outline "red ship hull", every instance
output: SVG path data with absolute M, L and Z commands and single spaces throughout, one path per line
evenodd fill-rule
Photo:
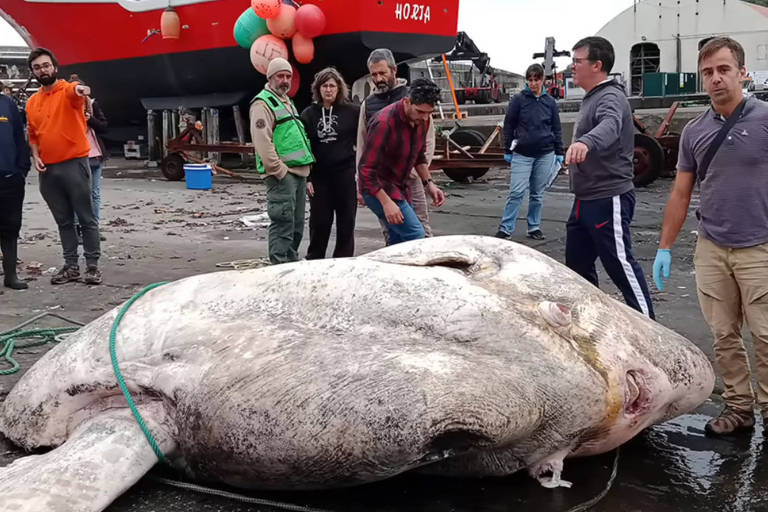
M 14 25 L 30 46 L 43 46 L 53 50 L 59 60 L 61 77 L 75 72 L 91 86 L 107 113 L 116 121 L 143 122 L 142 99 L 222 94 L 228 97 L 253 95 L 262 86 L 264 78 L 251 67 L 248 50 L 238 47 L 233 39 L 233 24 L 249 4 L 248 0 L 184 0 L 173 3 L 183 25 L 179 40 L 165 40 L 158 34 L 147 37 L 150 32 L 159 28 L 161 12 L 167 3 L 154 0 L 123 0 L 119 3 L 106 0 L 83 0 L 66 3 L 59 0 L 3 0 L 0 14 Z M 426 0 L 416 3 L 387 0 L 313 0 L 305 3 L 315 3 L 323 9 L 328 21 L 324 34 L 316 38 L 316 58 L 310 65 L 297 66 L 305 87 L 316 70 L 334 64 L 351 83 L 365 73 L 365 59 L 372 48 L 390 47 L 400 60 L 447 51 L 453 46 L 457 32 L 458 0 Z M 161 8 L 145 9 L 161 3 Z

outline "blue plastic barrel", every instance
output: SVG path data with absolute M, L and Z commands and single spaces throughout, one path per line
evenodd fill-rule
M 186 187 L 187 189 L 206 190 L 210 190 L 212 187 L 212 167 L 208 164 L 184 164 Z

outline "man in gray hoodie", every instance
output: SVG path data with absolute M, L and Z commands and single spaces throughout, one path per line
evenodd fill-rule
M 631 109 L 622 86 L 608 77 L 615 59 L 613 46 L 606 39 L 599 37 L 586 37 L 573 46 L 573 82 L 586 91 L 574 132 L 574 141 L 567 151 L 565 161 L 571 177 L 571 189 L 576 198 L 567 224 L 566 265 L 596 286 L 599 282 L 594 262 L 599 257 L 607 273 L 622 293 L 627 304 L 650 318 L 654 317 L 648 286 L 642 269 L 632 254 L 630 226 L 634 213 L 635 199 L 633 180 L 633 160 L 634 132 Z

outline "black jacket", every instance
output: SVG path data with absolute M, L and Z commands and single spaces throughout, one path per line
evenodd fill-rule
M 26 176 L 31 166 L 29 148 L 25 137 L 22 117 L 14 101 L 6 96 L 0 94 L 0 174 L 5 175 L 19 173 Z
M 558 155 L 564 155 L 561 126 L 557 104 L 553 98 L 544 92 L 538 97 L 529 90 L 525 89 L 510 100 L 504 123 L 504 145 L 506 153 L 513 153 L 510 148 L 512 141 L 516 139 L 518 143 L 513 151 L 527 157 L 537 157 L 552 152 Z

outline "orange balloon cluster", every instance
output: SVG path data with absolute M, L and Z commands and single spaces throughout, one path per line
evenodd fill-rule
M 259 37 L 252 45 L 250 49 L 250 59 L 255 69 L 261 73 L 265 74 L 271 60 L 277 57 L 288 59 L 288 48 L 284 40 L 290 39 L 293 53 L 296 61 L 301 64 L 308 64 L 313 61 L 315 52 L 313 38 L 322 34 L 326 25 L 326 18 L 321 8 L 313 4 L 304 4 L 297 9 L 291 5 L 285 4 L 280 0 L 251 0 L 251 7 L 258 17 L 266 21 L 266 25 L 270 34 Z M 288 95 L 293 96 L 298 90 L 300 83 L 299 71 L 293 65 L 293 86 Z

